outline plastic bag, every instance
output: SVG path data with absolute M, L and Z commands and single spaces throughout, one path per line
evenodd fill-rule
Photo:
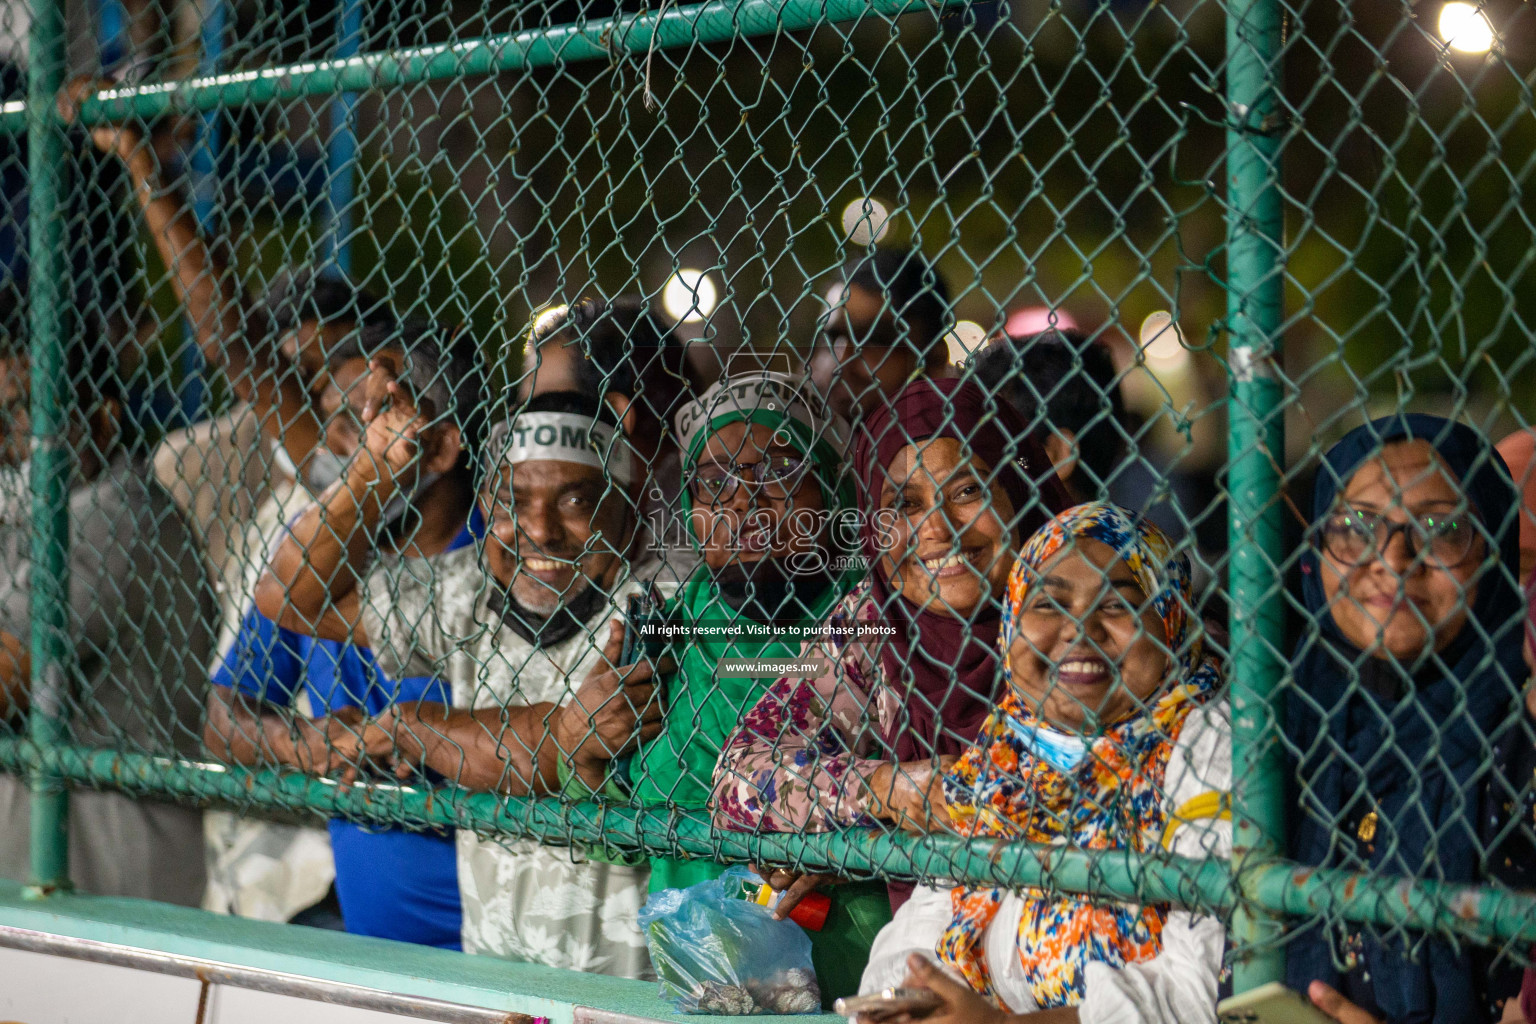
M 811 941 L 803 929 L 789 920 L 775 921 L 768 909 L 740 898 L 743 884 L 755 877 L 744 869 L 732 868 L 719 878 L 682 889 L 670 889 L 652 894 L 638 916 L 660 984 L 660 994 L 680 1012 L 717 1015 L 796 1014 L 819 1013 L 822 1001 L 811 960 Z

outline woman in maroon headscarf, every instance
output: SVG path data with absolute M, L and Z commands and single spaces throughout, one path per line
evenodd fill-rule
M 712 805 L 717 826 L 731 830 L 814 831 L 881 824 L 926 832 L 931 807 L 942 810 L 941 771 L 973 742 L 993 702 L 997 683 L 996 651 L 1007 580 L 1019 543 L 1071 502 L 1046 456 L 1017 415 L 971 382 L 923 379 L 910 385 L 861 427 L 855 453 L 864 553 L 871 567 L 868 579 L 837 606 L 802 655 L 826 665 L 821 675 L 778 679 L 726 744 L 715 771 Z M 904 900 L 911 887 L 892 884 L 893 906 Z

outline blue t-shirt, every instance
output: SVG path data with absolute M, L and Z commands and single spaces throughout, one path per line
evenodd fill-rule
M 412 832 L 390 828 L 373 828 L 335 819 L 329 823 L 335 866 L 335 885 L 348 932 L 451 949 L 460 949 L 461 912 L 454 841 L 451 831 Z M 428 701 L 451 703 L 451 692 L 442 681 L 427 677 L 390 680 L 379 670 L 371 651 L 346 644 L 304 636 L 281 627 L 252 608 L 245 613 L 238 636 L 213 676 L 212 683 L 282 707 L 292 706 L 301 689 L 309 706 L 299 705 L 301 713 L 320 715 L 356 706 L 374 716 L 395 702 Z M 468 545 L 484 532 L 478 505 L 465 530 L 447 547 L 451 551 Z

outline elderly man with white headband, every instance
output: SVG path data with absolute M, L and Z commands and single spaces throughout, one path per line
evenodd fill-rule
M 334 539 L 367 535 L 391 497 L 433 462 L 437 429 L 396 383 L 381 375 L 377 388 L 370 384 L 365 444 L 340 482 L 300 519 L 274 555 L 263 589 L 269 600 L 279 595 L 297 560 L 319 579 L 332 581 L 329 603 L 286 611 L 319 631 L 369 648 L 390 678 L 435 674 L 452 688 L 453 708 L 424 703 L 395 705 L 356 735 L 340 738 L 358 762 L 392 763 L 403 776 L 423 767 L 467 787 L 518 795 L 551 793 L 558 787 L 557 764 L 580 775 L 660 731 L 661 709 L 650 663 L 620 667 L 624 632 L 616 618 L 626 599 L 639 591 L 625 564 L 636 530 L 627 490 L 634 477 L 630 454 L 605 405 L 573 391 L 540 394 L 492 431 L 482 504 L 489 520 L 484 552 L 469 547 L 432 561 L 388 560 L 373 564 L 361 580 L 348 566 L 368 565 L 367 549 L 349 551 Z M 493 840 L 460 831 L 458 845 L 464 951 L 626 977 L 653 976 L 636 916 L 648 887 L 646 867 L 594 862 L 571 850 L 544 847 L 531 840 Z

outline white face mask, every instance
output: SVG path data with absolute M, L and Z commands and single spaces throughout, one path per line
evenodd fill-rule
M 314 494 L 318 495 L 344 476 L 347 462 L 327 448 L 316 447 L 311 454 L 307 463 L 307 469 L 304 477 L 306 485 Z
M 382 512 L 377 528 L 381 530 L 399 519 L 415 501 L 433 484 L 442 477 L 439 473 L 428 473 L 421 478 L 408 496 L 403 490 L 397 492 L 386 505 Z
M 1063 772 L 1072 772 L 1081 764 L 1088 754 L 1091 744 L 1080 735 L 1059 732 L 1042 725 L 1029 725 L 1009 717 L 1007 723 L 1009 728 L 1032 755 Z
M 297 467 L 287 451 L 285 446 L 276 441 L 269 442 L 272 461 L 279 474 L 293 480 L 297 480 L 300 476 Z

